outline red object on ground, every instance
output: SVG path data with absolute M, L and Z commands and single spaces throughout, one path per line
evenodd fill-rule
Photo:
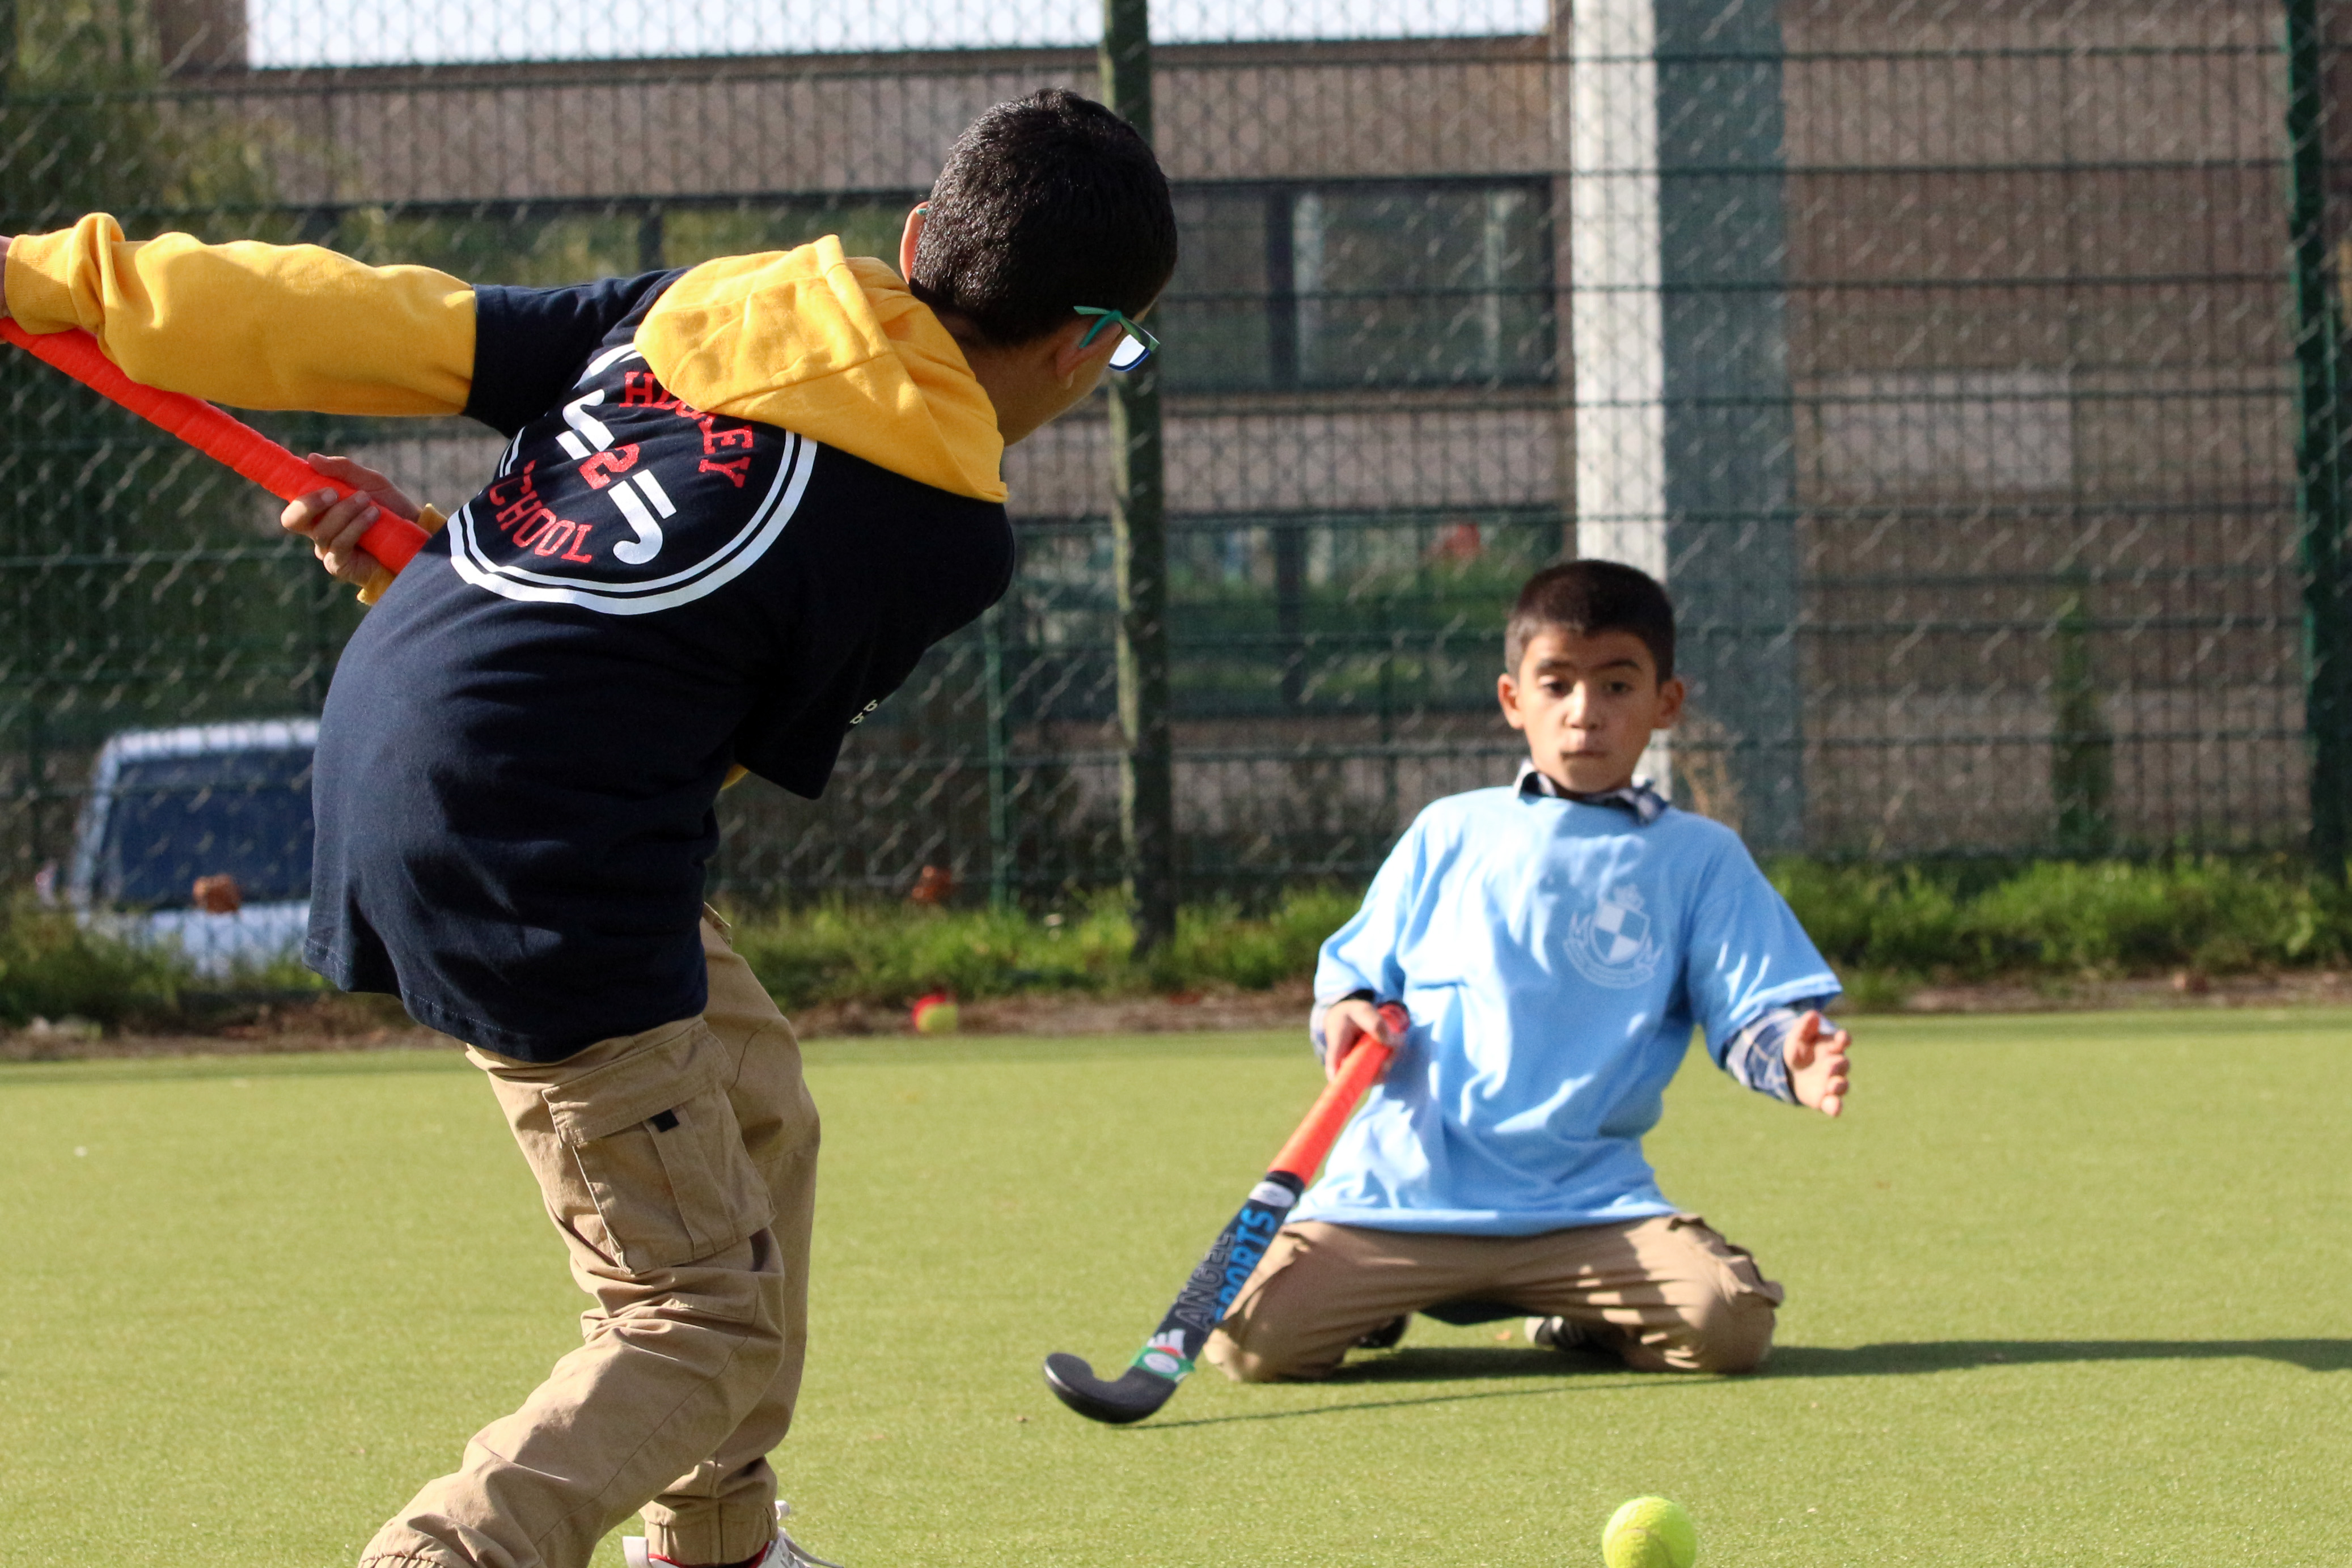
M 1301 1184 L 1311 1182 L 1331 1145 L 1349 1118 L 1359 1100 L 1386 1069 L 1394 1053 L 1394 1048 L 1367 1035 L 1349 1052 L 1334 1077 L 1268 1168 L 1295 1176 Z M 1391 1036 L 1401 1038 L 1411 1025 L 1403 1007 L 1391 1002 L 1378 1009 Z
M 915 1030 L 922 1033 L 952 1031 L 955 1022 L 960 1020 L 956 1004 L 951 994 L 945 992 L 934 992 L 919 998 L 910 1009 L 910 1022 Z M 927 1027 L 927 1017 L 941 1008 L 947 1009 L 944 1019 L 948 1027 L 943 1031 L 935 1026 Z
M 287 501 L 324 489 L 349 497 L 353 487 L 323 476 L 282 445 L 203 400 L 136 383 L 108 359 L 89 333 L 78 329 L 42 334 L 29 333 L 13 319 L 0 319 L 0 336 Z M 383 512 L 361 538 L 362 548 L 391 571 L 401 571 L 429 537 L 413 523 Z

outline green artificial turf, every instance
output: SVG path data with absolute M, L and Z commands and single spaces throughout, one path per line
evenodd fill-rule
M 1752 1379 L 1635 1375 L 1428 1323 L 1328 1385 L 1243 1389 L 1205 1370 L 1151 1423 L 1116 1431 L 1082 1423 L 1051 1401 L 1035 1366 L 1054 1348 L 1120 1365 L 1314 1091 L 1315 1072 L 1289 1040 L 1263 1037 L 825 1043 L 811 1048 L 811 1078 L 827 1117 L 811 1364 L 799 1427 L 778 1458 L 808 1544 L 860 1568 L 918 1564 L 1587 1565 L 1612 1506 L 1645 1490 L 1679 1498 L 1699 1521 L 1703 1564 L 2333 1564 L 2351 1561 L 2352 1352 L 2348 1014 L 2194 1013 L 1865 1021 L 1850 1117 L 1836 1125 L 1746 1095 L 1693 1057 L 1651 1148 L 1670 1194 L 1753 1249 L 1790 1292 L 1773 1363 Z M 572 1342 L 576 1299 L 485 1087 L 454 1056 L 399 1055 L 0 1067 L 0 1562 L 316 1568 L 348 1563 L 374 1526 Z

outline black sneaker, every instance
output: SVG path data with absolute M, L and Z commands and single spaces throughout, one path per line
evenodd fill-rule
M 1403 1338 L 1409 1325 L 1411 1313 L 1400 1315 L 1366 1333 L 1356 1342 L 1355 1349 L 1385 1350 L 1394 1348 Z
M 1585 1350 L 1594 1348 L 1594 1336 L 1591 1329 L 1557 1316 L 1527 1318 L 1523 1330 L 1529 1343 L 1538 1347 L 1566 1352 Z

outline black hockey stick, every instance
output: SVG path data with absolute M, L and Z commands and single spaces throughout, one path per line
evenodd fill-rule
M 1265 1174 L 1191 1274 L 1171 1308 L 1123 1375 L 1112 1382 L 1097 1377 L 1086 1359 L 1067 1353 L 1054 1353 L 1045 1360 L 1045 1380 L 1064 1404 L 1083 1416 L 1108 1424 L 1128 1424 L 1148 1417 L 1161 1407 L 1193 1369 L 1200 1352 L 1264 1254 L 1353 1112 L 1358 1101 L 1388 1065 L 1393 1048 L 1368 1036 L 1349 1055 Z M 1402 1008 L 1391 1002 L 1379 1009 L 1391 1040 L 1401 1040 L 1410 1023 Z

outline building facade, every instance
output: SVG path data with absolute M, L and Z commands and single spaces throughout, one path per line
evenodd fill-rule
M 1680 605 L 1694 719 L 1653 762 L 1684 801 L 1738 823 L 1759 850 L 1880 854 L 2244 846 L 2292 841 L 2305 815 L 2273 7 L 2238 0 L 2082 8 L 2022 0 L 1926 6 L 1846 0 L 1588 0 L 1533 37 L 1181 45 L 1156 51 L 1157 145 L 1178 191 L 1186 259 L 1153 323 L 1164 343 L 1180 829 L 1195 888 L 1363 874 L 1425 800 L 1508 777 L 1516 745 L 1492 710 L 1504 605 L 1528 570 L 1572 551 L 1631 559 L 1665 577 Z M 173 0 L 156 8 L 165 111 L 183 126 L 234 125 L 268 160 L 270 223 L 373 259 L 430 261 L 476 281 L 562 282 L 842 233 L 851 247 L 885 255 L 955 133 L 987 104 L 1048 83 L 1096 90 L 1090 51 L 982 50 L 251 70 L 239 0 Z M 927 862 L 1010 893 L 1104 882 L 1118 873 L 1104 420 L 1081 414 L 1008 455 L 1024 559 L 1013 594 L 859 732 L 824 802 L 750 792 L 732 801 L 727 874 L 749 893 L 901 885 Z M 337 432 L 446 503 L 481 482 L 496 444 L 443 425 Z M 219 233 L 250 221 L 224 210 L 185 215 Z

